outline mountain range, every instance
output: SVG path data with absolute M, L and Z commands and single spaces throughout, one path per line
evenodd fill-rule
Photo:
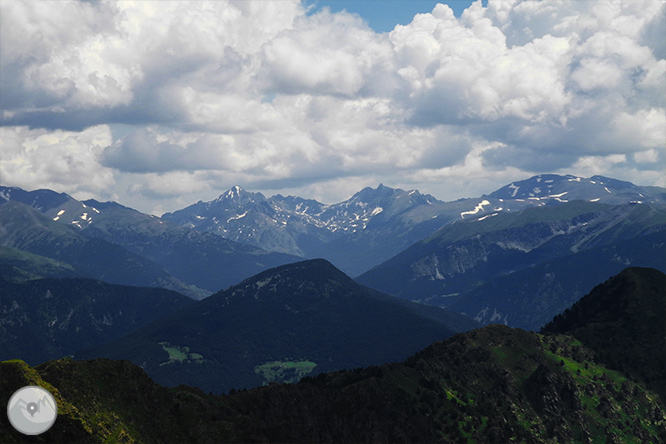
M 127 361 L 61 359 L 32 367 L 19 360 L 0 362 L 0 402 L 7 402 L 13 392 L 24 385 L 39 385 L 51 391 L 57 400 L 59 415 L 54 427 L 37 438 L 44 442 L 137 442 L 148 443 L 193 442 L 467 442 L 490 443 L 518 441 L 535 443 L 570 442 L 666 442 L 666 410 L 663 400 L 646 383 L 664 381 L 664 366 L 648 357 L 665 356 L 666 306 L 666 275 L 656 270 L 631 267 L 601 285 L 547 325 L 541 334 L 494 324 L 467 332 L 433 344 L 401 362 L 309 376 L 295 384 L 275 384 L 216 397 L 185 385 L 168 389 L 154 383 L 143 370 Z M 4 443 L 34 442 L 34 438 L 22 435 L 11 428 L 5 415 L 0 415 L 0 431 Z M 638 339 L 640 346 L 632 352 L 631 344 Z M 632 362 L 636 356 L 649 360 Z M 642 371 L 644 361 L 649 367 Z
M 642 187 L 626 182 L 599 176 L 587 178 L 549 174 L 537 176 L 509 184 L 488 195 L 477 198 L 466 198 L 451 202 L 443 202 L 414 190 L 393 189 L 380 184 L 376 189 L 365 188 L 343 202 L 326 205 L 311 199 L 278 195 L 267 198 L 260 193 L 248 192 L 237 186 L 208 202 L 200 201 L 181 210 L 163 214 L 163 219 L 185 226 L 215 233 L 230 239 L 259 247 L 268 251 L 277 251 L 310 258 L 323 257 L 351 276 L 358 276 L 432 234 L 443 226 L 454 221 L 476 219 L 501 213 L 518 212 L 526 208 L 552 206 L 576 200 L 582 200 L 616 205 L 634 203 L 657 205 L 666 203 L 666 189 L 655 187 Z
M 102 280 L 111 283 L 140 286 L 163 287 L 189 294 L 193 293 L 188 285 L 172 276 L 165 268 L 146 258 L 132 253 L 118 244 L 114 244 L 98 238 L 91 238 L 84 235 L 77 228 L 57 222 L 29 206 L 15 201 L 0 204 L 0 244 L 4 247 L 1 258 L 4 266 L 12 268 L 16 273 L 27 273 L 42 277 L 58 270 L 64 271 L 66 276 L 77 275 Z M 40 270 L 43 265 L 47 271 L 42 274 Z M 19 268 L 27 265 L 27 269 Z
M 599 202 L 576 200 L 555 205 L 531 207 L 519 212 L 498 212 L 475 219 L 461 220 L 444 226 L 435 233 L 357 278 L 360 283 L 400 297 L 446 307 L 465 314 L 484 324 L 499 323 L 535 330 L 590 290 L 595 285 L 629 266 L 652 267 L 666 272 L 666 205 L 659 203 L 630 203 L 611 205 Z
M 94 200 L 78 201 L 65 194 L 48 190 L 26 191 L 16 188 L 0 187 L 0 197 L 7 201 L 0 205 L 0 245 L 43 256 L 75 269 L 80 275 L 119 284 L 167 287 L 199 300 L 220 289 L 225 288 L 268 268 L 295 261 L 300 258 L 279 253 L 270 253 L 255 247 L 234 242 L 212 234 L 184 228 L 113 202 L 102 203 Z
M 0 392 L 3 397 L 22 385 L 43 385 L 55 394 L 61 414 L 52 429 L 39 438 L 47 442 L 509 442 L 666 442 L 664 361 L 653 356 L 666 356 L 666 190 L 600 177 L 542 175 L 509 184 L 485 196 L 444 203 L 428 195 L 384 187 L 363 189 L 346 201 L 329 205 L 292 196 L 265 196 L 235 187 L 211 202 L 203 202 L 158 218 L 113 202 L 81 201 L 54 191 L 0 187 L 0 360 Z M 0 436 L 7 442 L 24 441 L 0 414 Z
M 346 201 L 329 205 L 301 197 L 275 195 L 270 198 L 235 187 L 209 202 L 201 202 L 158 218 L 112 202 L 78 201 L 65 194 L 47 190 L 28 191 L 0 186 L 0 226 L 0 268 L 9 267 L 25 276 L 93 278 L 124 285 L 162 286 L 199 300 L 264 270 L 308 258 L 324 258 L 365 285 L 398 297 L 455 310 L 485 324 L 495 322 L 535 330 L 602 281 L 629 265 L 651 267 L 665 271 L 666 190 L 597 176 L 591 178 L 546 174 L 511 183 L 485 196 L 444 203 L 429 195 L 385 187 L 365 188 Z

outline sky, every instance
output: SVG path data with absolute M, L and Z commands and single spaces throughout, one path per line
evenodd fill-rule
M 48 188 L 81 199 L 113 200 L 154 215 L 215 198 L 234 185 L 267 195 L 290 194 L 330 203 L 341 202 L 365 186 L 383 185 L 428 193 L 442 200 L 481 196 L 511 182 L 542 173 L 574 174 L 585 177 L 599 174 L 645 185 L 666 186 L 666 6 L 663 0 L 598 1 L 524 0 L 453 1 L 448 4 L 421 0 L 303 0 L 128 1 L 0 0 L 0 184 L 28 189 Z

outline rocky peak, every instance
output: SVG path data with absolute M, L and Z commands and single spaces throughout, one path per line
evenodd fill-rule
M 227 204 L 244 205 L 258 203 L 267 199 L 260 193 L 252 193 L 248 192 L 241 187 L 236 185 L 224 193 L 223 193 L 216 199 L 212 203 L 213 205 L 218 204 Z

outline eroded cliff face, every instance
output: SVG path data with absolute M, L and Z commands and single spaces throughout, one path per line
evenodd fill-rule
M 617 222 L 606 214 L 592 212 L 561 220 L 551 220 L 525 224 L 523 226 L 476 233 L 472 230 L 470 235 L 455 239 L 434 240 L 430 243 L 438 245 L 432 251 L 410 264 L 414 280 L 420 278 L 444 280 L 459 274 L 473 272 L 476 268 L 496 274 L 507 274 L 530 266 L 546 258 L 574 253 L 585 248 L 594 246 L 603 233 L 613 229 Z M 483 263 L 495 262 L 487 266 L 484 270 Z

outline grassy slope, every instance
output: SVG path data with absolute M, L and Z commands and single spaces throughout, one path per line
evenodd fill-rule
M 69 264 L 42 256 L 0 245 L 0 264 L 3 268 L 0 272 L 0 276 L 8 280 L 23 281 L 43 277 L 75 277 L 81 275 Z

